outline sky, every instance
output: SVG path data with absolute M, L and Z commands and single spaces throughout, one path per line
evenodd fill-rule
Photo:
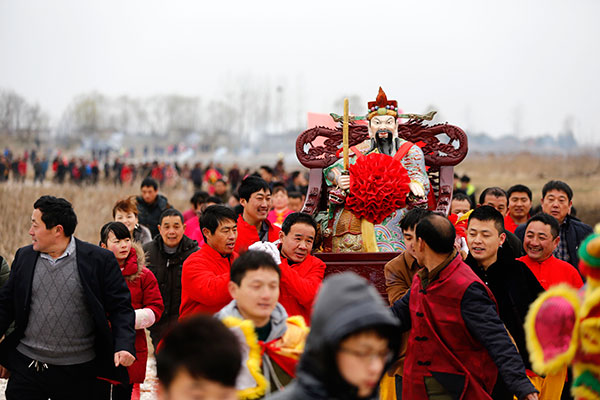
M 54 0 L 0 0 L 0 88 L 9 89 L 42 106 L 55 124 L 76 95 L 96 91 L 111 96 L 125 95 L 139 97 L 173 93 L 210 99 L 223 98 L 225 89 L 254 79 L 281 87 L 285 99 L 284 117 L 299 121 L 306 112 L 342 112 L 333 108 L 341 97 L 356 96 L 365 104 L 350 107 L 366 111 L 366 102 L 375 98 L 379 85 L 405 112 L 424 113 L 433 108 L 439 110 L 438 122 L 447 121 L 472 133 L 485 132 L 493 136 L 516 134 L 523 136 L 556 135 L 564 131 L 567 120 L 579 143 L 600 144 L 600 121 L 595 112 L 600 103 L 600 23 L 600 0 L 509 0 L 499 1 L 427 0 L 378 2 L 362 1 L 256 1 Z

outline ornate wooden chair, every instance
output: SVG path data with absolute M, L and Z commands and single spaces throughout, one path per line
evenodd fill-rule
M 461 128 L 447 124 L 425 125 L 422 119 L 416 118 L 399 125 L 398 136 L 420 146 L 424 152 L 426 165 L 435 201 L 435 210 L 448 214 L 453 188 L 454 167 L 464 159 L 468 150 L 467 136 Z M 323 169 L 327 167 L 339 159 L 339 151 L 342 141 L 342 127 L 334 129 L 323 127 L 314 127 L 301 133 L 296 142 L 296 154 L 301 164 L 310 169 L 309 186 L 303 212 L 315 215 L 320 211 L 327 210 L 328 192 L 329 188 L 324 180 Z M 399 253 L 314 253 L 327 263 L 326 274 L 351 270 L 373 282 L 381 293 L 385 295 L 385 280 L 383 276 L 383 266 Z M 369 139 L 367 126 L 351 123 L 349 127 L 349 146 L 356 146 Z

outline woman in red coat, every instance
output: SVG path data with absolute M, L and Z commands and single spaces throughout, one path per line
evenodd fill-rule
M 104 225 L 101 231 L 101 246 L 113 252 L 118 262 L 131 294 L 132 303 L 136 316 L 135 322 L 136 336 L 135 346 L 137 359 L 128 369 L 130 380 L 130 385 L 114 385 L 112 391 L 112 400 L 131 399 L 133 383 L 144 383 L 148 351 L 145 333 L 144 329 L 149 327 L 159 320 L 164 309 L 163 302 L 156 279 L 152 272 L 145 267 L 144 252 L 139 244 L 131 240 L 131 235 L 127 227 L 122 222 L 111 222 Z

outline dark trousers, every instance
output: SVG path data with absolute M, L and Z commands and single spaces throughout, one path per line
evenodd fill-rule
M 121 400 L 131 400 L 132 392 L 133 388 L 133 384 L 124 385 L 124 384 L 113 385 L 109 382 L 103 380 L 99 380 L 98 391 L 100 397 L 104 399 Z
M 64 400 L 87 399 L 98 399 L 94 390 L 97 381 L 96 376 L 97 369 L 94 361 L 75 365 L 61 366 L 46 364 L 47 368 L 39 361 L 36 366 L 35 361 L 13 349 L 10 355 L 7 367 L 11 373 L 5 392 L 7 400 Z

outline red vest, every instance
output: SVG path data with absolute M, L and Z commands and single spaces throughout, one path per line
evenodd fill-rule
M 424 291 L 419 276 L 415 274 L 411 289 L 409 306 L 412 325 L 409 338 L 407 355 L 404 366 L 403 389 L 402 397 L 408 399 L 427 399 L 424 378 L 433 376 L 432 372 L 446 373 L 464 376 L 465 384 L 460 399 L 490 399 L 497 375 L 497 368 L 484 346 L 473 337 L 467 328 L 461 314 L 461 301 L 467 288 L 474 282 L 480 282 L 493 300 L 493 295 L 467 265 L 463 263 L 461 257 L 457 256 Z

